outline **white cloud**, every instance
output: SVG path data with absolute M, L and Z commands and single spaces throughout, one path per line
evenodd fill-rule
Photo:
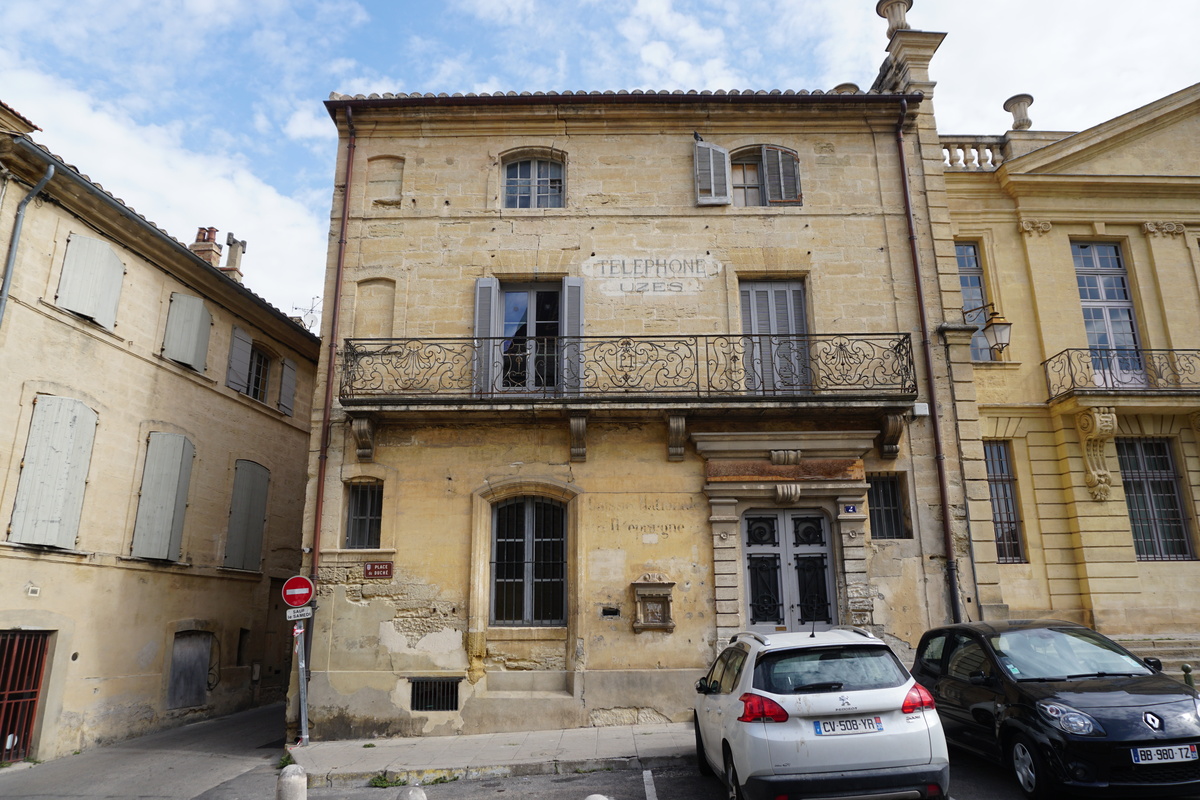
M 335 140 L 337 136 L 336 129 L 328 116 L 320 105 L 305 101 L 289 117 L 284 127 L 284 133 L 290 138 L 298 140 L 308 140 L 315 139 L 324 141 Z

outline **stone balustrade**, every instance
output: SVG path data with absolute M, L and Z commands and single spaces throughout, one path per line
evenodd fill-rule
M 944 157 L 943 164 L 946 171 L 993 171 L 1001 165 L 1004 159 L 1002 152 L 1005 137 L 999 136 L 942 136 L 940 140 L 942 145 Z

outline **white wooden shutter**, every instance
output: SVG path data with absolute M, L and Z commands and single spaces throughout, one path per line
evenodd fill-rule
M 191 367 L 199 372 L 204 372 L 211 329 L 212 317 L 206 308 L 202 298 L 172 292 L 163 347 L 163 356 Z
M 43 395 L 36 399 L 15 499 L 9 541 L 66 548 L 75 548 L 98 414 L 82 402 L 75 399 Z
M 266 516 L 269 471 L 259 464 L 246 460 L 238 460 L 236 464 L 224 566 L 238 569 L 257 570 L 261 559 L 262 540 Z
M 134 532 L 132 553 L 133 557 L 176 561 L 180 560 L 183 527 L 195 446 L 183 435 L 153 431 L 149 437 Z
M 234 326 L 232 330 L 232 336 L 229 355 L 226 385 L 238 392 L 247 393 L 249 385 L 248 381 L 253 339 L 241 328 Z
M 69 238 L 55 302 L 61 307 L 93 321 L 110 331 L 114 329 L 124 273 L 124 265 L 107 242 L 73 233 Z
M 282 361 L 280 394 L 278 407 L 280 411 L 289 416 L 294 414 L 294 401 L 296 385 L 296 364 L 293 360 L 285 358 Z
M 562 357 L 562 388 L 565 393 L 577 394 L 581 389 L 584 367 L 584 350 L 582 338 L 584 331 L 584 285 L 582 277 L 565 277 L 562 282 L 560 297 L 562 328 L 560 338 L 560 350 Z
M 698 141 L 695 144 L 694 158 L 696 193 L 696 201 L 698 205 L 727 205 L 732 203 L 731 186 L 731 170 L 728 150 L 708 142 Z
M 799 176 L 798 157 L 795 151 L 775 146 L 762 146 L 762 160 L 764 168 L 768 203 L 799 203 L 802 199 Z
M 474 327 L 476 361 L 475 378 L 475 390 L 482 394 L 490 394 L 495 390 L 496 370 L 500 362 L 500 351 L 498 337 L 500 333 L 500 313 L 498 308 L 500 289 L 498 280 L 493 276 L 476 279 L 475 290 Z

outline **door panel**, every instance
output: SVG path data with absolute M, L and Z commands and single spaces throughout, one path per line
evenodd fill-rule
M 745 515 L 742 525 L 745 551 L 747 602 L 747 619 L 750 629 L 765 632 L 808 629 L 825 630 L 837 623 L 835 608 L 828 527 L 824 518 L 811 512 L 789 511 L 752 511 Z

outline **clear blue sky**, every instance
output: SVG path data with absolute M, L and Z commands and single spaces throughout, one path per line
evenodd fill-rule
M 242 0 L 4 0 L 0 5 L 0 98 L 44 129 L 34 137 L 186 244 L 202 224 L 233 232 L 250 243 L 243 263 L 247 285 L 288 314 L 309 306 L 322 290 L 336 137 L 322 102 L 331 93 L 657 89 L 828 89 L 847 80 L 868 89 L 884 56 L 886 23 L 874 13 L 875 0 Z M 916 0 L 908 18 L 913 28 L 949 33 L 933 65 L 939 126 L 946 133 L 1003 133 L 1011 121 L 1001 103 L 1016 92 L 1033 93 L 1035 129 L 1081 130 L 1200 80 L 1200 49 L 1194 43 L 1200 15 L 1198 0 L 1165 0 L 1139 5 L 1123 0 Z

